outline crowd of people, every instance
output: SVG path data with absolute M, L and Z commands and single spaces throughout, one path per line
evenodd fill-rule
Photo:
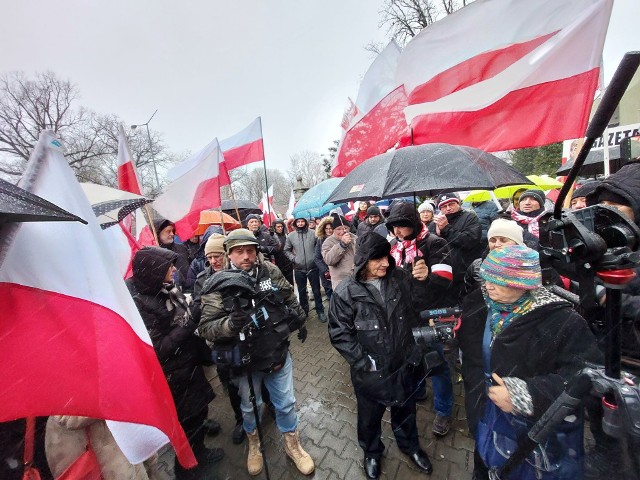
M 419 318 L 424 309 L 461 306 L 463 312 L 454 347 L 459 349 L 468 427 L 475 440 L 473 479 L 489 479 L 489 469 L 502 465 L 522 437 L 562 391 L 568 380 L 588 362 L 602 363 L 602 333 L 576 312 L 576 306 L 550 292 L 550 284 L 572 289 L 570 279 L 545 274 L 539 253 L 541 232 L 551 211 L 543 191 L 535 189 L 516 191 L 507 210 L 490 201 L 465 206 L 456 193 L 446 193 L 418 204 L 395 200 L 383 211 L 373 203 L 362 201 L 350 222 L 341 211 L 317 220 L 298 215 L 292 222 L 277 221 L 268 229 L 259 215 L 248 215 L 242 228 L 227 232 L 215 225 L 186 245 L 176 243 L 173 223 L 160 218 L 155 223 L 160 246 L 141 249 L 133 256 L 133 277 L 126 282 L 144 321 L 172 392 L 179 419 L 200 465 L 195 469 L 175 468 L 176 478 L 197 478 L 226 456 L 222 449 L 205 447 L 205 435 L 218 433 L 221 427 L 207 415 L 214 394 L 202 367 L 215 365 L 235 418 L 233 443 L 248 442 L 247 471 L 251 476 L 261 473 L 264 466 L 257 414 L 270 408 L 283 438 L 284 451 L 304 476 L 315 470 L 314 459 L 305 450 L 299 432 L 290 337 L 306 342 L 308 320 L 327 324 L 329 342 L 348 362 L 357 405 L 357 442 L 363 451 L 365 476 L 370 479 L 379 478 L 384 450 L 380 425 L 385 410 L 390 409 L 392 429 L 399 449 L 419 471 L 429 475 L 434 467 L 419 441 L 415 402 L 424 401 L 430 378 L 436 415 L 430 427 L 435 437 L 446 437 L 451 429 L 454 401 L 451 368 L 443 344 L 418 345 L 411 330 L 427 324 Z M 584 477 L 583 414 L 581 410 L 558 426 L 508 478 L 576 479 Z M 615 207 L 631 221 L 640 224 L 640 163 L 631 163 L 602 182 L 589 182 L 572 192 L 571 210 L 599 203 Z M 636 279 L 624 289 L 622 310 L 627 354 L 638 356 L 637 330 L 640 312 L 640 280 Z M 597 449 L 585 457 L 595 457 L 616 448 L 616 441 L 599 428 L 602 413 L 597 406 L 587 409 Z M 153 478 L 151 466 L 130 469 L 130 478 Z M 82 420 L 50 418 L 50 428 L 63 429 Z M 51 456 L 60 464 L 62 454 L 51 446 Z M 94 433 L 104 430 L 104 421 L 91 428 L 92 442 Z M 80 433 L 77 441 L 85 448 L 85 433 Z M 598 307 L 603 308 L 607 299 L 598 295 Z M 313 296 L 314 315 L 310 307 L 309 285 Z M 217 400 L 217 409 L 228 408 Z

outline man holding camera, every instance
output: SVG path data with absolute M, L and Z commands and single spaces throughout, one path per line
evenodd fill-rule
M 251 282 L 250 294 L 246 294 L 246 289 L 232 288 L 216 288 L 216 277 L 226 272 L 215 274 L 205 285 L 201 299 L 202 305 L 202 314 L 199 331 L 202 336 L 212 342 L 218 338 L 237 338 L 244 358 L 250 358 L 250 363 L 244 367 L 250 370 L 255 392 L 258 411 L 262 404 L 260 385 L 264 382 L 276 411 L 276 424 L 284 436 L 284 449 L 301 473 L 307 475 L 313 472 L 315 467 L 312 459 L 301 446 L 297 429 L 298 418 L 295 407 L 291 357 L 288 350 L 290 333 L 298 329 L 298 338 L 304 342 L 307 332 L 304 326 L 306 315 L 300 306 L 290 285 L 276 266 L 264 260 L 258 253 L 258 242 L 252 232 L 246 229 L 238 229 L 230 232 L 224 244 L 227 257 L 224 271 L 237 272 L 239 282 Z M 263 461 L 253 407 L 251 402 L 248 375 L 237 377 L 240 392 L 244 426 L 249 443 L 247 464 L 249 475 L 257 475 L 263 470 Z
M 432 473 L 432 465 L 427 455 L 420 447 L 416 422 L 416 403 L 412 395 L 417 383 L 417 367 L 421 360 L 421 353 L 413 338 L 412 327 L 417 325 L 418 314 L 414 307 L 411 277 L 405 270 L 395 268 L 395 263 L 390 254 L 390 245 L 385 238 L 374 232 L 368 232 L 357 239 L 355 253 L 355 273 L 339 284 L 332 296 L 329 312 L 329 333 L 332 344 L 351 366 L 351 377 L 357 400 L 358 430 L 358 443 L 364 451 L 364 467 L 367 479 L 377 479 L 380 474 L 380 461 L 385 448 L 381 440 L 381 421 L 387 406 L 391 411 L 391 423 L 398 447 L 403 453 L 407 454 L 416 467 L 426 474 Z

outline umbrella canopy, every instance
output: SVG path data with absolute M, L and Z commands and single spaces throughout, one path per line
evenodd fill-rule
M 242 227 L 239 221 L 229 215 L 216 210 L 205 210 L 200 213 L 199 223 L 194 235 L 203 235 L 207 228 L 212 225 L 222 225 L 224 230 L 227 231 L 233 230 Z
M 257 214 L 262 215 L 262 210 L 255 204 L 247 200 L 236 200 L 235 204 L 232 200 L 223 200 L 221 204 L 221 210 L 225 213 L 242 222 L 244 221 L 246 217 L 250 214 Z M 239 220 L 236 211 L 236 206 L 240 216 Z
M 0 179 L 0 223 L 55 221 L 78 221 L 84 224 L 88 224 L 85 220 L 69 212 L 46 200 L 4 180 Z
M 314 218 L 321 217 L 339 205 L 331 203 L 325 203 L 334 190 L 342 180 L 342 178 L 332 178 L 325 180 L 311 188 L 301 196 L 292 213 L 294 217 L 301 216 L 308 218 L 312 217 Z
M 390 198 L 417 194 L 432 196 L 446 192 L 479 189 L 492 189 L 503 186 L 516 184 L 533 185 L 530 181 L 521 173 L 496 156 L 475 148 L 440 143 L 406 147 L 380 155 L 366 161 L 345 177 L 328 201 L 336 203 L 361 198 Z
M 604 153 L 603 148 L 599 150 L 591 150 L 588 155 L 579 173 L 580 176 L 591 176 L 604 173 Z M 626 163 L 625 159 L 621 158 L 620 150 L 619 146 L 609 147 L 610 167 L 610 173 L 615 173 Z M 575 161 L 570 160 L 556 171 L 556 175 L 567 176 Z
M 91 183 L 81 183 L 82 188 L 90 203 L 99 223 L 103 229 L 116 224 L 121 221 L 129 214 L 144 205 L 153 201 L 146 197 L 102 185 Z
M 524 184 L 501 187 L 495 189 L 494 193 L 497 198 L 511 198 L 516 191 L 520 189 L 538 188 L 538 189 L 546 191 L 562 187 L 563 183 L 558 181 L 547 175 L 537 176 L 539 175 L 530 175 L 526 177 L 535 185 L 530 185 Z M 488 190 L 473 190 L 465 197 L 464 201 L 472 203 L 477 202 L 481 202 L 491 200 L 490 194 Z

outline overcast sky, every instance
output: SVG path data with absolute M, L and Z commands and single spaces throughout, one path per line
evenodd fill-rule
M 235 134 L 258 116 L 262 116 L 265 150 L 268 167 L 287 170 L 291 155 L 306 149 L 322 153 L 340 136 L 339 124 L 348 95 L 355 100 L 359 82 L 372 60 L 372 55 L 363 48 L 370 42 L 387 42 L 386 31 L 378 27 L 383 0 L 195 0 L 180 2 L 164 0 L 66 0 L 62 1 L 22 0 L 0 0 L 2 14 L 0 18 L 0 73 L 21 69 L 31 76 L 35 71 L 53 70 L 58 76 L 72 80 L 81 92 L 80 104 L 101 113 L 115 113 L 127 124 L 146 122 L 154 110 L 159 109 L 150 126 L 163 134 L 169 148 L 175 152 L 198 151 L 215 137 L 222 139 Z M 640 0 L 616 0 L 604 52 L 605 78 L 609 79 L 625 51 L 640 50 Z

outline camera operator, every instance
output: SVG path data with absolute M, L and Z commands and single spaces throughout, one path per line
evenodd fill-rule
M 259 386 L 264 382 L 276 411 L 276 424 L 284 436 L 284 450 L 302 474 L 309 475 L 315 468 L 312 458 L 301 446 L 297 429 L 298 418 L 295 407 L 291 357 L 288 350 L 290 333 L 299 328 L 298 338 L 304 342 L 307 332 L 304 323 L 306 316 L 296 298 L 292 287 L 275 265 L 264 261 L 258 250 L 259 244 L 252 232 L 246 229 L 238 229 L 229 233 L 224 243 L 226 253 L 225 270 L 244 271 L 255 283 L 255 300 L 244 298 L 245 304 L 241 310 L 234 307 L 232 299 L 213 289 L 210 293 L 206 284 L 201 298 L 202 312 L 199 333 L 212 343 L 221 338 L 237 338 L 250 356 L 252 361 L 247 367 L 251 371 L 258 409 L 263 405 Z M 249 376 L 245 374 L 236 379 L 239 385 L 243 423 L 249 443 L 247 466 L 250 475 L 257 475 L 263 470 L 263 460 L 253 407 L 250 399 Z M 257 318 L 262 311 L 258 326 L 254 324 L 251 314 Z M 221 272 L 210 278 L 214 281 Z
M 374 479 L 380 476 L 380 460 L 384 450 L 384 445 L 381 440 L 381 421 L 387 406 L 391 411 L 391 423 L 398 446 L 423 473 L 430 474 L 433 468 L 427 455 L 420 447 L 416 422 L 416 406 L 413 392 L 418 381 L 416 367 L 421 357 L 419 348 L 414 342 L 411 328 L 416 325 L 418 318 L 414 303 L 415 296 L 409 274 L 405 271 L 395 267 L 394 259 L 390 254 L 390 246 L 386 239 L 374 232 L 367 232 L 356 241 L 354 274 L 340 283 L 332 295 L 329 312 L 329 333 L 332 344 L 351 366 L 351 377 L 357 400 L 358 430 L 358 443 L 364 451 L 364 467 L 367 478 Z
M 476 451 L 474 457 L 474 479 L 488 478 L 487 467 L 498 467 L 500 452 L 513 452 L 516 440 L 526 433 L 564 389 L 566 380 L 583 368 L 586 361 L 597 362 L 601 359 L 595 340 L 585 320 L 572 309 L 571 305 L 542 287 L 542 277 L 538 253 L 523 245 L 509 245 L 491 251 L 482 264 L 479 274 L 486 284 L 465 297 L 461 326 L 457 335 L 463 355 L 462 369 L 465 391 L 465 403 L 469 429 L 476 439 Z M 536 474 L 545 474 L 544 478 L 581 478 L 582 451 L 582 418 L 571 423 L 566 421 L 540 446 L 546 450 L 537 454 L 547 458 L 554 471 L 547 471 L 530 459 L 521 463 L 509 478 L 537 478 Z

